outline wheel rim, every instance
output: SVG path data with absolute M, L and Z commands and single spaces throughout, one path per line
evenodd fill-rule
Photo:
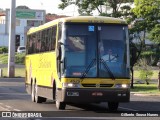
M 32 101 L 35 102 L 35 89 L 33 84 L 32 86 L 32 91 L 31 98 L 32 96 Z
M 59 103 L 57 99 L 57 88 L 55 92 L 55 97 L 56 107 L 59 108 Z
M 35 101 L 37 102 L 38 101 L 37 90 L 38 89 L 36 83 L 35 86 Z

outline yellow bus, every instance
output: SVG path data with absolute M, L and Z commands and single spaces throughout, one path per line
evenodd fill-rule
M 67 103 L 93 103 L 108 102 L 108 108 L 111 112 L 117 110 L 120 102 L 130 102 L 130 81 L 129 68 L 130 70 L 129 51 L 128 26 L 124 20 L 113 18 L 97 16 L 78 16 L 76 17 L 68 17 L 54 20 L 38 27 L 30 28 L 27 33 L 26 60 L 25 58 L 26 72 L 26 81 L 25 79 L 26 90 L 31 96 L 32 101 L 37 103 L 41 103 L 46 101 L 46 99 L 50 99 L 54 100 L 56 105 L 57 109 L 65 109 Z

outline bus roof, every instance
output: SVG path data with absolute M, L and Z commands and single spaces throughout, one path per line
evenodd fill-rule
M 60 18 L 49 22 L 39 26 L 40 27 L 34 27 L 30 28 L 28 32 L 27 33 L 28 35 L 41 30 L 48 28 L 59 23 L 59 22 L 63 22 L 63 23 L 67 22 L 78 23 L 105 23 L 120 24 L 127 24 L 126 21 L 118 18 L 109 17 L 99 16 L 79 16 L 75 17 L 70 17 Z

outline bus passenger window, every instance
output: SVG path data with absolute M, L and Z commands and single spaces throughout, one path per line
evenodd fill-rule
M 38 32 L 37 35 L 36 48 L 36 52 L 39 53 L 41 49 L 41 32 Z
M 40 52 L 41 47 L 41 43 L 40 39 L 38 39 L 37 44 L 37 52 Z
M 57 27 L 55 26 L 53 27 L 51 33 L 52 31 L 51 38 L 51 50 L 55 50 L 56 37 L 57 29 Z
M 45 52 L 45 45 L 46 47 L 45 42 L 45 31 L 46 30 L 42 31 L 42 35 L 41 46 L 41 52 Z
M 49 51 L 49 30 L 48 28 L 45 32 L 45 51 Z

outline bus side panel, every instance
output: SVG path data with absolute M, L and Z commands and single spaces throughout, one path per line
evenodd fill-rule
M 41 53 L 39 60 L 40 58 L 39 62 L 39 66 L 40 66 L 37 70 L 37 79 L 36 77 L 38 88 L 38 95 L 44 97 L 51 99 L 53 99 L 53 82 L 57 82 L 58 83 L 57 67 L 56 62 L 56 53 L 54 52 L 50 52 L 42 54 Z
M 37 57 L 38 56 L 32 55 L 28 55 L 30 56 L 26 56 L 25 60 L 26 70 L 26 79 L 25 83 L 26 85 L 26 89 L 27 93 L 31 94 L 31 89 L 32 83 L 35 83 L 36 76 L 36 72 L 37 68 L 36 69 L 37 63 L 35 61 Z
M 44 97 L 49 99 L 53 100 L 53 88 L 51 87 L 38 86 L 38 96 Z
M 49 53 L 44 53 L 40 54 L 32 55 L 26 57 L 26 90 L 30 95 L 31 91 L 31 79 L 32 79 L 34 84 L 35 82 L 37 86 L 38 84 L 38 91 L 37 89 L 38 95 L 46 98 L 53 99 L 53 82 L 56 82 L 58 86 L 59 82 L 57 73 L 56 58 L 56 53 L 54 52 L 47 52 Z
M 25 80 L 25 84 L 26 90 L 28 94 L 31 94 L 31 88 L 30 75 L 30 60 L 28 56 L 26 56 L 25 59 L 25 75 L 26 73 L 25 77 L 26 75 Z

